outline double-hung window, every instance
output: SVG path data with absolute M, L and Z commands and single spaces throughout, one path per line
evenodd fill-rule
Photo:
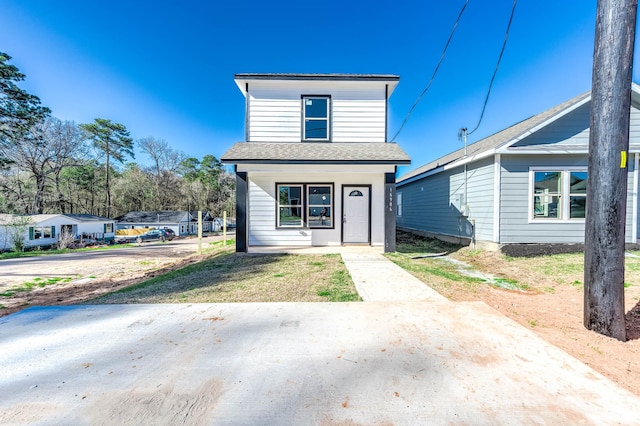
M 303 96 L 302 101 L 303 121 L 302 125 L 303 141 L 330 141 L 330 96 Z
M 532 207 L 532 220 L 561 220 L 584 219 L 586 212 L 586 197 L 587 171 L 583 169 L 549 169 L 545 170 L 530 170 L 532 194 L 531 193 Z
M 333 228 L 333 184 L 305 184 L 294 183 L 290 184 L 277 184 L 277 193 L 278 199 L 276 223 L 278 228 L 298 228 L 302 227 L 315 228 Z

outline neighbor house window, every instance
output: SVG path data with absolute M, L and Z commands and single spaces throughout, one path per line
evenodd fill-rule
M 29 227 L 29 239 L 31 240 L 51 238 L 55 238 L 55 226 L 38 226 L 36 227 Z
M 303 185 L 284 185 L 277 185 L 278 195 L 278 208 L 277 227 L 303 227 L 302 208 Z
M 303 140 L 308 141 L 328 141 L 330 129 L 330 97 L 326 96 L 303 96 L 302 100 L 303 120 Z
M 308 206 L 307 210 L 308 214 L 308 223 L 310 228 L 332 227 L 333 208 L 332 205 L 332 186 L 328 185 L 309 185 L 307 188 L 307 194 Z
M 531 170 L 532 186 L 533 220 L 543 220 L 550 219 L 559 220 L 584 219 L 586 211 L 586 194 L 587 172 L 583 170 L 576 170 L 565 169 L 561 170 Z
M 397 197 L 396 210 L 396 216 L 401 217 L 402 215 L 402 192 L 397 192 L 396 197 Z
M 104 226 L 104 231 L 105 233 L 109 233 L 113 232 L 113 223 L 105 223 Z

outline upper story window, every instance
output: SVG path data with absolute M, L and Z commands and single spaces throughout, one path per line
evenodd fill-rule
M 330 140 L 329 134 L 330 130 L 330 96 L 302 96 L 303 109 L 303 141 L 326 141 Z

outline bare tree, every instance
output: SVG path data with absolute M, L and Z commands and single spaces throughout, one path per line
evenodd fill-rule
M 9 160 L 30 173 L 35 185 L 33 197 L 28 213 L 34 214 L 43 213 L 44 209 L 43 195 L 48 181 L 53 177 L 58 177 L 63 168 L 76 164 L 79 158 L 85 154 L 83 140 L 79 129 L 71 122 L 63 122 L 56 118 L 47 118 L 31 127 L 28 133 L 18 140 L 9 149 L 5 150 L 5 157 Z

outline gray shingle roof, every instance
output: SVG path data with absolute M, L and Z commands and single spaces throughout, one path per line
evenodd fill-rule
M 494 151 L 498 148 L 508 143 L 516 141 L 540 125 L 578 104 L 590 96 L 590 92 L 586 92 L 554 107 L 511 126 L 486 138 L 471 144 L 467 145 L 467 157 L 471 157 L 489 151 Z M 442 166 L 449 164 L 464 157 L 464 147 L 453 152 L 403 175 L 398 178 L 397 182 L 399 183 Z
M 395 143 L 320 143 L 316 142 L 292 143 L 244 142 L 237 142 L 220 158 L 223 162 L 232 164 L 247 163 L 266 163 L 289 164 L 299 163 L 332 164 L 338 163 L 349 164 L 410 164 L 410 157 Z
M 135 211 L 133 212 L 129 212 L 114 219 L 117 221 L 123 223 L 179 223 L 190 212 L 184 211 Z

